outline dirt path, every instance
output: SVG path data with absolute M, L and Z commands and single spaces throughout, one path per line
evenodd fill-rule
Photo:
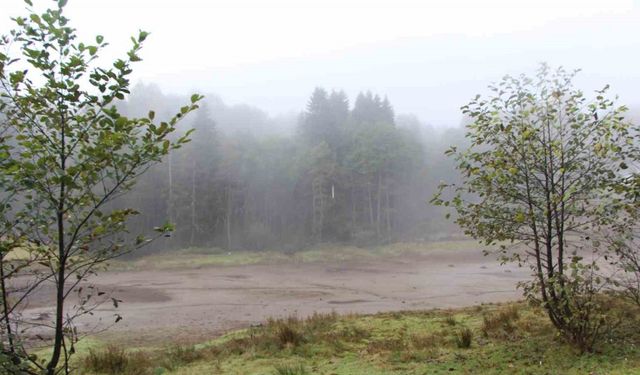
M 421 256 L 377 260 L 364 263 L 332 264 L 296 264 L 213 267 L 200 269 L 165 271 L 112 272 L 100 274 L 93 280 L 101 289 L 112 292 L 114 297 L 124 300 L 116 310 L 108 303 L 96 310 L 92 322 L 98 317 L 107 322 L 113 321 L 114 314 L 120 314 L 124 319 L 109 330 L 108 335 L 126 335 L 131 341 L 150 342 L 165 338 L 197 340 L 232 328 L 243 327 L 263 321 L 269 317 L 279 317 L 294 314 L 304 317 L 314 312 L 365 313 L 399 310 L 461 307 L 487 302 L 495 302 L 516 299 L 521 295 L 515 290 L 516 283 L 527 275 L 527 270 L 509 266 L 500 266 L 492 257 L 483 257 L 478 250 L 458 251 L 433 251 Z M 50 307 L 42 306 L 26 311 L 32 315 L 50 311 Z

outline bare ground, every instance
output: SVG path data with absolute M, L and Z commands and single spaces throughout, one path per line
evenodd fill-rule
M 434 250 L 419 256 L 389 258 L 363 262 L 335 263 L 315 263 L 211 267 L 198 269 L 101 273 L 92 280 L 97 286 L 122 302 L 116 310 L 111 303 L 105 303 L 94 311 L 94 316 L 84 320 L 79 328 L 86 331 L 107 327 L 117 313 L 124 319 L 102 334 L 104 338 L 115 337 L 135 344 L 156 343 L 167 341 L 199 341 L 231 329 L 244 327 L 261 322 L 270 317 L 279 317 L 291 315 L 306 316 L 314 312 L 371 313 L 386 311 L 460 307 L 483 303 L 518 299 L 520 295 L 515 284 L 527 276 L 528 271 L 514 266 L 501 266 L 491 257 L 484 257 L 479 250 Z M 45 300 L 31 302 L 31 308 L 25 311 L 25 316 L 35 316 L 53 312 Z M 95 326 L 97 319 L 102 319 L 101 325 Z

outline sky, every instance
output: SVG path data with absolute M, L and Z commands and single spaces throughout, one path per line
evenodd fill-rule
M 166 93 L 214 93 L 227 102 L 254 105 L 274 115 L 301 111 L 314 87 L 344 89 L 353 100 L 359 91 L 370 90 L 389 98 L 397 113 L 415 113 L 421 120 L 436 126 L 457 126 L 461 119 L 459 107 L 506 74 L 532 73 L 541 62 L 582 69 L 576 84 L 588 92 L 610 83 L 613 92 L 620 95 L 620 102 L 632 106 L 640 106 L 640 0 L 569 0 L 505 1 L 455 0 L 451 1 L 313 0 L 199 0 L 69 0 L 65 11 L 83 39 L 92 40 L 94 35 L 103 35 L 110 45 L 103 57 L 105 61 L 124 54 L 129 46 L 129 37 L 141 29 L 152 32 L 142 51 L 143 61 L 135 66 L 134 82 L 156 83 Z M 24 14 L 24 3 L 20 0 L 0 0 L 0 32 L 4 33 L 13 27 L 9 17 Z M 34 0 L 36 7 L 54 5 L 52 0 Z

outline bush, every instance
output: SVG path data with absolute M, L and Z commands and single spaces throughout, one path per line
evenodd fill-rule
M 25 370 L 28 368 L 26 359 L 21 357 L 14 353 L 8 351 L 3 347 L 0 341 L 0 372 L 8 374 L 20 374 L 27 373 Z

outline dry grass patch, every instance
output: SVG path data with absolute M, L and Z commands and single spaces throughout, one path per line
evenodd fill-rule
M 151 368 L 153 363 L 151 357 L 146 353 L 139 351 L 127 351 L 114 345 L 108 345 L 105 349 L 101 350 L 90 349 L 88 354 L 83 361 L 83 368 L 87 371 L 93 373 L 114 375 L 118 374 L 123 375 L 146 375 L 151 373 Z

